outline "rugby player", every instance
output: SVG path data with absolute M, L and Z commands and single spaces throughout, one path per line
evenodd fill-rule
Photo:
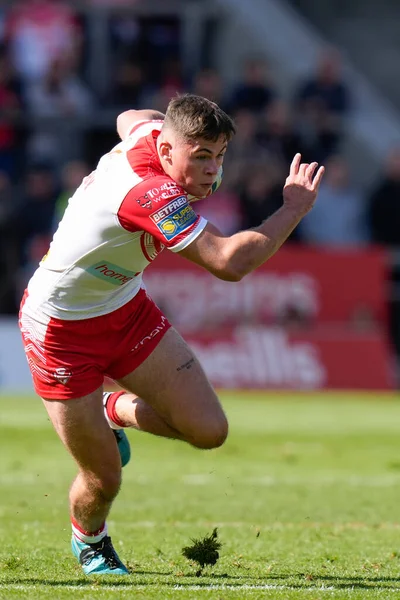
M 228 423 L 218 398 L 195 355 L 147 294 L 142 281 L 142 273 L 163 249 L 178 253 L 221 279 L 236 282 L 265 262 L 276 252 L 302 218 L 313 207 L 324 170 L 315 163 L 302 165 L 299 153 L 294 157 L 283 193 L 283 206 L 258 227 L 226 236 L 195 212 L 190 200 L 209 196 L 218 181 L 227 147 L 236 130 L 232 119 L 214 103 L 202 97 L 187 94 L 171 99 L 165 115 L 150 110 L 128 110 L 117 118 L 117 128 L 121 142 L 101 158 L 95 171 L 84 179 L 72 197 L 46 254 L 29 282 L 21 303 L 19 323 L 36 393 L 41 397 L 55 430 L 77 464 L 78 473 L 71 486 L 69 496 L 72 531 L 72 549 L 86 574 L 127 574 L 128 570 L 118 557 L 108 534 L 106 520 L 121 483 L 121 466 L 129 457 L 129 448 L 120 427 L 127 426 L 164 437 L 179 439 L 199 448 L 208 449 L 220 446 L 228 435 Z M 127 393 L 104 394 L 103 384 L 105 376 L 115 380 Z

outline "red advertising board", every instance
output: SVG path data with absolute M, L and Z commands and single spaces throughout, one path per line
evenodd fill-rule
M 150 294 L 195 350 L 214 386 L 228 388 L 291 389 L 317 390 L 322 389 L 394 389 L 392 358 L 388 342 L 386 315 L 387 278 L 386 255 L 379 247 L 350 251 L 303 248 L 296 245 L 286 245 L 264 265 L 237 283 L 223 282 L 199 267 L 165 250 L 145 273 L 144 280 Z M 282 315 L 290 315 L 292 311 L 306 314 L 308 318 L 300 328 L 282 327 Z
M 359 313 L 368 314 L 375 321 L 386 325 L 386 254 L 379 248 L 351 251 L 302 248 L 296 245 L 288 245 L 278 251 L 276 255 L 264 265 L 237 283 L 221 281 L 199 267 L 165 250 L 145 273 L 144 280 L 150 294 L 181 331 L 194 331 L 206 325 L 233 325 L 244 322 L 270 324 L 275 322 L 284 313 L 293 309 L 306 313 L 312 321 L 317 323 L 336 322 L 351 322 Z
M 190 334 L 185 337 L 198 356 L 210 379 L 216 387 L 228 388 L 317 390 L 322 389 L 368 389 L 385 390 L 394 389 L 394 379 L 391 370 L 390 352 L 385 337 L 377 331 L 365 332 L 352 332 L 345 328 L 334 329 L 318 328 L 313 330 L 298 332 L 289 332 L 283 328 L 259 326 L 255 327 L 242 326 L 213 332 Z

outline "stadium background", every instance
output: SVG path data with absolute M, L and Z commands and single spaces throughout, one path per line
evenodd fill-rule
M 400 490 L 398 372 L 400 350 L 399 275 L 400 90 L 397 73 L 400 57 L 398 0 L 140 0 L 22 0 L 0 1 L 0 537 L 0 598 L 39 600 L 180 599 L 363 600 L 400 597 L 399 498 Z M 299 148 L 306 159 L 324 161 L 328 168 L 317 206 L 268 265 L 236 284 L 224 283 L 164 251 L 145 275 L 154 297 L 195 348 L 216 386 L 230 423 L 230 435 L 222 448 L 202 453 L 187 445 L 128 430 L 133 455 L 123 474 L 123 484 L 108 522 L 115 545 L 133 573 L 123 581 L 85 579 L 70 551 L 70 529 L 67 506 L 68 487 L 77 469 L 49 423 L 40 401 L 35 398 L 16 323 L 19 300 L 27 280 L 46 248 L 72 190 L 116 140 L 115 121 L 118 112 L 132 106 L 164 109 L 170 96 L 181 90 L 193 90 L 214 99 L 235 116 L 239 130 L 226 159 L 226 176 L 219 194 L 198 208 L 226 232 L 257 224 L 279 205 L 287 164 Z M 182 556 L 182 548 L 216 528 L 223 544 L 218 563 L 197 578 L 196 568 Z
M 163 111 L 175 92 L 192 91 L 213 99 L 234 116 L 239 130 L 227 154 L 224 184 L 214 197 L 198 204 L 198 210 L 228 234 L 257 224 L 280 206 L 282 185 L 293 154 L 301 150 L 304 159 L 322 162 L 328 168 L 316 207 L 303 221 L 284 248 L 266 266 L 236 285 L 220 282 L 186 262 L 164 253 L 144 277 L 149 289 L 176 326 L 194 346 L 217 387 L 276 389 L 397 389 L 399 377 L 400 331 L 399 261 L 400 223 L 400 91 L 394 73 L 400 57 L 400 44 L 396 31 L 400 8 L 394 0 L 360 2 L 291 0 L 228 0 L 110 1 L 25 0 L 0 3 L 0 354 L 0 391 L 32 391 L 16 324 L 16 314 L 24 286 L 46 249 L 72 190 L 94 168 L 99 157 L 118 141 L 114 123 L 119 112 L 128 108 L 152 107 Z

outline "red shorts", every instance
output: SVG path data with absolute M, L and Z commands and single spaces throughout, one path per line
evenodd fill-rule
M 30 368 L 36 393 L 43 398 L 60 400 L 78 398 L 91 393 L 102 385 L 105 377 L 117 380 L 133 371 L 151 354 L 171 325 L 161 311 L 142 289 L 132 300 L 117 310 L 106 315 L 83 320 L 62 320 L 50 317 L 46 318 L 46 322 L 36 320 L 21 311 L 19 322 L 28 363 Z M 26 291 L 21 304 L 21 309 L 27 296 Z

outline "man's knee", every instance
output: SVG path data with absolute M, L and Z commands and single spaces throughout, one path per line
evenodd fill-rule
M 94 475 L 93 473 L 86 473 L 86 479 L 88 487 L 95 496 L 104 501 L 108 502 L 112 502 L 118 494 L 121 484 L 121 469 L 116 471 L 109 471 Z M 85 473 L 83 473 L 84 477 Z
M 203 422 L 195 431 L 190 442 L 193 446 L 202 449 L 213 449 L 222 446 L 228 435 L 228 422 L 224 414 L 215 419 Z

